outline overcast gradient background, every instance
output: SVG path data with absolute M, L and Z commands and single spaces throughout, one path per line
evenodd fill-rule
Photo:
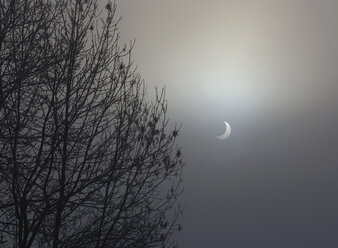
M 181 248 L 196 248 L 288 248 L 315 247 L 338 248 L 338 40 L 338 1 L 334 0 L 207 0 L 118 0 L 118 15 L 124 16 L 120 25 L 122 39 L 126 42 L 136 39 L 133 57 L 140 73 L 147 83 L 149 92 L 153 93 L 153 87 L 166 85 L 170 120 L 183 124 L 179 142 L 183 149 L 186 166 L 184 172 L 185 191 L 182 200 L 186 207 L 182 218 L 183 230 L 178 236 Z M 219 140 L 214 137 L 224 132 L 224 119 L 232 125 L 232 135 L 226 140 Z

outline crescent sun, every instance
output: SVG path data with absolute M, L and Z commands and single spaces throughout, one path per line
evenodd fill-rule
M 226 131 L 224 132 L 225 133 L 219 136 L 216 136 L 216 138 L 221 139 L 223 140 L 228 138 L 230 136 L 231 132 L 231 128 L 230 124 L 225 121 L 224 122 L 226 126 Z

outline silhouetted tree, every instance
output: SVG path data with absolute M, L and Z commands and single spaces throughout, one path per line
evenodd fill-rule
M 164 90 L 157 92 L 155 100 L 151 102 L 145 98 L 146 91 L 143 81 L 133 68 L 131 58 L 132 43 L 129 47 L 120 46 L 117 26 L 119 19 L 115 20 L 116 4 L 109 3 L 100 11 L 95 0 L 60 0 L 56 1 L 42 0 L 0 0 L 0 196 L 0 244 L 10 247 L 160 247 L 176 246 L 170 235 L 181 228 L 177 223 L 177 219 L 182 210 L 177 200 L 181 190 L 181 173 L 182 164 L 180 148 L 175 145 L 178 128 L 168 131 L 167 107 Z

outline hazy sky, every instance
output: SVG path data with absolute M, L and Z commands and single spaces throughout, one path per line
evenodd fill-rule
M 284 248 L 317 247 L 338 248 L 338 17 L 338 0 L 247 0 L 118 0 L 118 14 L 124 16 L 120 25 L 123 41 L 135 40 L 134 59 L 140 73 L 148 85 L 150 93 L 155 85 L 166 85 L 170 120 L 184 123 L 179 141 L 183 148 L 186 165 L 184 172 L 185 193 L 182 199 L 186 207 L 182 219 L 183 231 L 178 237 L 182 248 L 228 247 L 233 248 Z M 224 132 L 224 119 L 232 125 L 232 134 L 227 140 L 219 140 L 214 137 Z

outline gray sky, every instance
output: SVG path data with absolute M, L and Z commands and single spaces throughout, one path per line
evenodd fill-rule
M 186 164 L 184 175 L 185 192 L 182 200 L 186 206 L 182 219 L 183 232 L 178 235 L 181 247 L 278 248 L 321 247 L 338 248 L 338 65 L 338 0 L 247 0 L 118 0 L 118 14 L 123 16 L 120 27 L 123 40 L 127 42 L 135 38 L 134 60 L 150 91 L 166 83 L 170 120 L 184 123 L 180 138 Z M 214 137 L 224 132 L 224 119 L 232 125 L 232 134 L 227 140 L 219 140 Z

